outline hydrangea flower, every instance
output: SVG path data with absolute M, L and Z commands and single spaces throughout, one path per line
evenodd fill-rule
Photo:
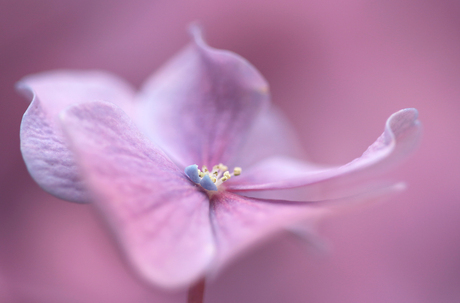
M 93 203 L 107 222 L 124 253 L 135 269 L 147 280 L 163 287 L 174 288 L 186 287 L 205 276 L 216 272 L 242 252 L 283 229 L 308 232 L 302 224 L 315 221 L 335 207 L 374 199 L 400 189 L 400 184 L 379 183 L 372 187 L 365 181 L 410 153 L 421 132 L 416 109 L 400 110 L 388 119 L 383 133 L 360 157 L 345 165 L 336 167 L 324 167 L 298 159 L 299 148 L 285 118 L 271 105 L 267 83 L 257 70 L 244 59 L 231 52 L 213 49 L 205 43 L 199 30 L 194 28 L 193 42 L 150 78 L 138 93 L 128 84 L 114 76 L 100 71 L 54 71 L 25 77 L 18 85 L 18 89 L 32 101 L 21 122 L 21 150 L 30 174 L 44 190 L 61 199 L 81 203 Z

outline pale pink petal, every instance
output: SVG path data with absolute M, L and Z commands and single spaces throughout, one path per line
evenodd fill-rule
M 237 166 L 242 167 L 244 170 L 251 165 L 269 157 L 278 156 L 301 158 L 305 158 L 305 154 L 295 132 L 288 119 L 275 107 L 272 105 L 261 112 L 255 119 L 254 123 L 249 132 L 242 147 L 239 149 L 235 159 L 228 164 L 232 167 Z
M 182 167 L 194 164 L 211 166 L 231 159 L 240 147 L 241 143 L 262 107 L 269 102 L 268 84 L 256 69 L 244 59 L 232 52 L 214 49 L 205 44 L 198 28 L 194 26 L 193 31 L 194 41 L 144 84 L 140 97 L 138 122 L 141 128 L 149 137 L 166 151 Z
M 217 249 L 216 270 L 223 266 L 246 249 L 255 246 L 274 234 L 295 223 L 308 218 L 314 219 L 318 216 L 323 216 L 327 211 L 317 204 L 302 202 L 273 201 L 246 197 L 223 191 L 211 201 L 211 218 L 214 229 L 215 238 Z
M 257 164 L 237 178 L 233 178 L 225 183 L 227 190 L 234 191 L 249 191 L 274 190 L 304 187 L 305 189 L 314 188 L 314 195 L 320 199 L 324 198 L 324 194 L 331 195 L 334 191 L 338 191 L 355 184 L 359 180 L 367 179 L 387 169 L 409 154 L 417 144 L 421 133 L 421 126 L 417 118 L 419 113 L 414 109 L 404 109 L 392 115 L 387 121 L 384 132 L 360 157 L 343 166 L 329 168 L 323 167 L 316 167 L 311 164 L 291 159 L 281 158 L 271 158 Z M 307 199 L 312 199 L 312 196 L 307 196 Z
M 73 156 L 69 150 L 56 119 L 59 112 L 71 104 L 100 100 L 110 101 L 121 106 L 127 111 L 131 111 L 134 98 L 134 92 L 129 86 L 114 76 L 99 71 L 86 72 L 54 71 L 25 77 L 17 85 L 18 90 L 32 102 L 23 117 L 20 130 L 21 142 L 21 151 L 30 174 L 41 187 L 48 192 L 64 200 L 85 203 L 90 201 L 78 172 Z
M 312 223 L 308 222 L 301 222 L 303 223 L 298 223 L 290 226 L 286 228 L 286 231 L 297 240 L 304 244 L 310 251 L 318 253 L 330 253 L 331 249 L 331 244 L 325 239 L 319 235 L 316 229 L 316 222 Z
M 61 114 L 62 124 L 81 167 L 89 189 L 94 195 L 94 203 L 108 222 L 124 252 L 134 267 L 146 280 L 164 287 L 185 287 L 203 275 L 214 256 L 214 245 L 209 218 L 209 201 L 207 195 L 196 186 L 158 149 L 139 132 L 134 124 L 122 110 L 110 103 L 94 102 L 70 107 Z
M 357 195 L 340 199 L 311 202 L 260 199 L 241 196 L 225 191 L 214 197 L 211 201 L 211 220 L 213 225 L 217 250 L 216 264 L 213 270 L 217 271 L 243 252 L 259 244 L 275 234 L 283 231 L 299 224 L 314 223 L 319 219 L 340 209 L 354 207 L 359 204 L 375 201 L 401 191 L 401 184 L 392 184 L 392 185 L 371 191 L 361 193 Z
M 47 114 L 54 119 L 61 111 L 70 105 L 84 102 L 103 101 L 114 103 L 130 115 L 133 109 L 135 94 L 134 88 L 128 83 L 114 75 L 106 72 L 101 71 L 55 70 L 27 76 L 22 79 L 18 82 L 17 87 L 27 98 L 32 99 L 34 93 L 40 99 Z
M 21 146 L 21 150 L 23 158 L 31 176 L 44 190 L 57 197 L 69 201 L 83 203 L 87 203 L 91 200 L 85 188 L 84 181 L 82 180 L 75 162 L 74 157 L 60 131 L 52 123 L 41 105 L 41 102 L 35 97 L 23 117 L 20 130 Z

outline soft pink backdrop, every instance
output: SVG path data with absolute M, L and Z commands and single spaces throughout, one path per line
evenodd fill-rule
M 89 1 L 16 1 L 8 0 L 0 2 L 0 302 L 185 302 L 184 293 L 170 294 L 140 283 L 122 261 L 105 228 L 91 208 L 59 201 L 40 190 L 27 173 L 19 151 L 19 124 L 27 103 L 14 92 L 13 84 L 24 75 L 56 68 L 99 68 L 114 72 L 137 86 L 157 67 L 187 43 L 186 24 L 201 19 L 211 45 L 237 52 L 253 63 L 266 77 L 271 85 L 273 101 L 283 109 L 295 125 L 312 160 L 333 164 L 344 163 L 358 156 L 383 130 L 384 122 L 391 113 L 406 107 L 418 107 L 424 126 L 424 137 L 418 152 L 391 175 L 395 178 L 406 180 L 409 186 L 407 191 L 385 203 L 374 205 L 325 220 L 320 227 L 321 234 L 334 245 L 330 255 L 316 255 L 288 237 L 281 237 L 254 251 L 225 271 L 207 289 L 206 302 L 220 303 L 329 302 L 460 302 L 460 5 L 458 1 L 363 0 L 205 1 Z

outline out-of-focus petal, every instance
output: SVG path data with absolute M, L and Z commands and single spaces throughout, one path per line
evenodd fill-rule
M 219 270 L 237 256 L 248 249 L 257 245 L 275 234 L 298 224 L 313 223 L 324 216 L 345 208 L 354 207 L 362 203 L 378 200 L 401 191 L 401 184 L 391 184 L 391 185 L 349 197 L 339 199 L 311 202 L 279 200 L 261 199 L 241 196 L 225 191 L 211 200 L 211 219 L 216 239 L 217 253 L 214 271 Z
M 239 150 L 235 159 L 229 163 L 231 167 L 236 166 L 242 167 L 244 170 L 251 165 L 269 157 L 277 156 L 281 156 L 299 158 L 304 158 L 305 154 L 297 137 L 289 121 L 278 109 L 272 105 L 265 109 L 259 114 L 249 132 L 242 147 Z
M 41 187 L 48 192 L 64 200 L 84 203 L 89 202 L 89 198 L 79 174 L 72 154 L 69 150 L 56 119 L 59 112 L 71 104 L 100 100 L 110 101 L 120 106 L 129 112 L 134 101 L 134 92 L 131 87 L 114 76 L 99 71 L 85 72 L 55 71 L 25 77 L 17 85 L 18 90 L 32 102 L 23 117 L 20 130 L 21 142 L 21 151 L 30 174 Z
M 34 179 L 44 190 L 57 197 L 69 201 L 83 203 L 87 203 L 91 200 L 86 190 L 75 162 L 74 157 L 60 131 L 53 124 L 44 110 L 40 101 L 35 97 L 23 117 L 20 130 L 21 146 L 21 152 L 27 167 L 31 175 Z
M 185 287 L 203 275 L 214 255 L 214 246 L 209 217 L 209 204 L 207 195 L 198 189 L 169 159 L 138 131 L 135 125 L 123 111 L 111 103 L 93 102 L 70 107 L 61 114 L 62 125 L 78 160 L 89 189 L 94 195 L 94 203 L 107 220 L 127 257 L 142 276 L 149 281 L 164 287 Z
M 315 252 L 320 253 L 329 253 L 331 248 L 330 244 L 327 240 L 323 238 L 317 233 L 315 224 L 308 222 L 298 223 L 287 227 L 286 231 L 296 239 L 304 244 L 308 248 Z
M 334 191 L 338 191 L 355 184 L 359 180 L 369 178 L 393 165 L 410 153 L 418 143 L 421 132 L 421 126 L 417 118 L 419 113 L 414 109 L 404 109 L 392 115 L 387 121 L 384 132 L 360 157 L 343 166 L 328 168 L 316 167 L 307 163 L 291 159 L 281 158 L 271 158 L 257 164 L 237 178 L 233 178 L 226 183 L 226 188 L 231 191 L 249 191 L 276 190 L 303 187 L 307 190 L 314 187 L 314 193 L 309 193 L 306 199 L 322 199 L 327 195 L 332 196 Z
M 84 102 L 103 101 L 114 103 L 130 115 L 133 109 L 135 94 L 135 89 L 123 80 L 107 72 L 99 71 L 56 70 L 27 76 L 22 79 L 18 82 L 17 87 L 27 98 L 31 99 L 34 93 L 41 101 L 44 109 L 47 115 L 53 119 L 64 109 L 70 105 Z
M 268 85 L 259 72 L 243 58 L 231 52 L 211 48 L 204 41 L 198 27 L 192 28 L 194 41 L 144 84 L 141 94 L 137 121 L 144 132 L 170 155 L 173 160 L 183 167 L 193 164 L 212 166 L 221 162 L 226 163 L 236 153 L 255 118 L 263 106 L 269 103 Z

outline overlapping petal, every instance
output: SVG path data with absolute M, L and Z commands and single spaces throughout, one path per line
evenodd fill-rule
M 134 124 L 122 110 L 110 103 L 93 102 L 72 106 L 61 115 L 63 127 L 76 154 L 88 187 L 95 197 L 94 202 L 108 222 L 127 257 L 141 275 L 149 281 L 165 287 L 184 287 L 200 277 L 208 267 L 214 256 L 214 244 L 209 217 L 209 198 L 187 179 L 181 170 L 139 132 Z
M 404 109 L 392 115 L 387 121 L 384 132 L 360 157 L 343 166 L 328 168 L 315 166 L 305 162 L 287 158 L 271 158 L 257 164 L 238 178 L 231 179 L 226 185 L 227 190 L 234 191 L 246 191 L 279 190 L 303 187 L 307 189 L 304 193 L 306 199 L 323 199 L 334 195 L 334 193 L 348 187 L 357 181 L 378 174 L 381 170 L 386 169 L 406 156 L 414 149 L 421 133 L 421 127 L 417 118 L 419 113 L 414 109 Z M 314 187 L 314 191 L 308 191 L 310 187 Z
M 61 131 L 60 126 L 56 121 L 58 113 L 71 104 L 100 100 L 112 102 L 119 105 L 127 112 L 131 112 L 134 98 L 134 90 L 121 80 L 109 74 L 96 71 L 89 72 L 67 71 L 54 71 L 26 77 L 18 83 L 18 90 L 32 101 L 22 120 L 20 133 L 21 137 L 21 149 L 25 162 L 30 173 L 35 180 L 43 189 L 60 198 L 75 202 L 89 202 L 90 199 L 85 189 L 84 183 L 81 179 L 72 154 L 69 150 Z
M 268 85 L 258 71 L 244 59 L 233 53 L 209 47 L 204 41 L 198 28 L 192 28 L 194 42 L 190 45 L 147 81 L 142 90 L 139 104 L 137 121 L 142 129 L 182 167 L 194 164 L 211 166 L 222 162 L 226 162 L 234 156 L 258 113 L 269 102 Z
M 270 107 L 266 108 L 255 118 L 253 126 L 249 129 L 248 134 L 242 146 L 239 150 L 235 158 L 229 163 L 230 167 L 237 166 L 246 168 L 264 159 L 276 156 L 292 157 L 300 159 L 305 158 L 305 153 L 295 132 L 289 120 L 271 103 Z

